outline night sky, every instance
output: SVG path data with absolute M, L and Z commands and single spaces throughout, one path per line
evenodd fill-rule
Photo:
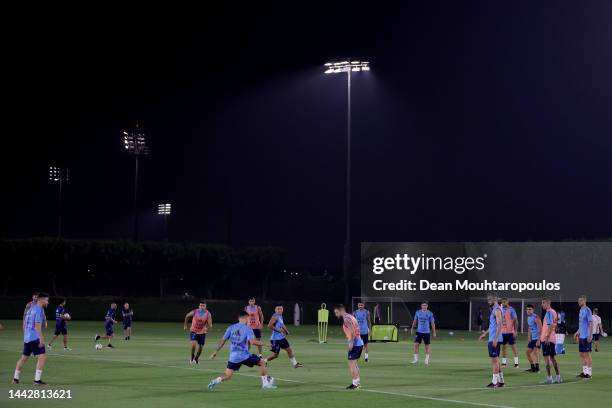
M 605 1 L 481 2 L 468 1 L 420 2 L 301 2 L 230 2 L 223 8 L 61 10 L 15 10 L 4 15 L 14 25 L 5 36 L 3 88 L 2 215 L 0 237 L 56 235 L 56 191 L 46 180 L 50 163 L 71 168 L 72 180 L 66 188 L 64 235 L 68 238 L 130 238 L 134 162 L 122 148 L 121 130 L 142 119 L 152 154 L 141 161 L 141 239 L 162 239 L 164 225 L 156 213 L 157 202 L 168 201 L 175 207 L 168 226 L 171 241 L 229 242 L 233 245 L 275 245 L 288 248 L 290 264 L 340 266 L 344 236 L 346 132 L 346 76 L 322 74 L 324 61 L 350 56 L 371 61 L 372 72 L 353 75 L 353 263 L 358 259 L 359 241 L 439 241 L 595 239 L 612 237 L 612 3 Z

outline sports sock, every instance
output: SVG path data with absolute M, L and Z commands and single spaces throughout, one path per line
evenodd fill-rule
M 429 363 L 430 355 L 431 354 L 426 354 L 425 357 L 425 364 L 428 364 Z
M 502 358 L 502 364 L 507 364 L 507 359 L 506 358 Z
M 529 365 L 531 365 L 531 369 L 534 370 L 536 369 L 536 365 L 532 363 Z
M 583 366 L 582 369 L 582 373 L 586 375 L 587 373 L 588 375 L 588 368 L 587 366 Z
M 536 363 L 535 368 L 536 366 L 536 370 L 539 370 L 540 366 L 539 368 L 539 363 Z
M 368 359 L 368 353 L 365 353 L 365 359 Z
M 352 380 L 352 384 L 356 386 L 360 384 L 360 379 L 359 377 L 357 378 Z
M 501 371 L 498 375 L 499 377 L 499 381 L 500 383 L 504 383 L 505 381 L 504 382 L 504 377 L 502 372 Z
M 268 376 L 266 375 L 262 376 L 261 377 L 262 381 L 262 385 L 267 385 L 269 383 L 268 380 Z
M 222 377 L 218 377 L 212 381 L 214 384 L 218 384 L 222 382 Z
M 517 365 L 519 364 L 519 359 L 517 355 L 515 358 L 514 356 L 514 364 Z
M 21 371 L 16 369 L 14 373 L 14 377 L 12 378 L 19 380 L 20 378 Z
M 496 385 L 497 383 L 498 385 L 499 379 L 499 375 L 497 374 L 493 374 L 492 381 L 492 383 Z
M 290 358 L 291 364 L 295 366 L 297 363 L 297 361 L 295 357 L 292 357 Z
M 38 368 L 35 372 L 35 381 L 40 381 L 42 376 L 42 370 L 38 370 Z
M 418 361 L 418 359 L 419 355 L 418 354 L 414 354 L 414 361 Z
M 587 373 L 588 375 L 592 375 L 592 367 L 587 367 Z

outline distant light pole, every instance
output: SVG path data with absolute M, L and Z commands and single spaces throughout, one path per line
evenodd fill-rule
M 133 128 L 122 132 L 123 134 L 124 147 L 127 151 L 127 152 L 135 157 L 134 195 L 133 202 L 133 209 L 134 225 L 133 238 L 134 242 L 138 242 L 138 184 L 139 162 L 139 157 L 145 155 L 149 155 L 149 149 L 146 145 L 145 133 L 138 121 Z
M 158 204 L 158 215 L 159 215 L 163 216 L 164 222 L 164 232 L 165 240 L 168 241 L 168 229 L 167 218 L 171 213 L 171 204 L 169 203 L 162 203 Z
M 55 166 L 50 166 L 48 179 L 50 183 L 58 185 L 58 222 L 57 235 L 60 239 L 62 235 L 62 217 L 63 195 L 63 185 L 69 181 L 70 175 L 69 169 L 66 169 Z
M 347 193 L 346 202 L 346 232 L 343 259 L 343 276 L 345 284 L 345 302 L 347 306 L 350 299 L 350 270 L 351 224 L 351 76 L 352 72 L 370 71 L 369 62 L 365 61 L 347 59 L 342 61 L 330 62 L 323 64 L 326 67 L 325 74 L 330 74 L 347 73 L 347 156 L 346 189 Z

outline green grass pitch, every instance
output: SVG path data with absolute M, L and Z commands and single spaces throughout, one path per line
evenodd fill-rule
M 16 361 L 22 349 L 22 339 L 19 321 L 8 321 L 0 335 L 0 407 L 111 407 L 128 406 L 133 408 L 172 406 L 183 407 L 291 407 L 441 407 L 567 407 L 606 406 L 612 399 L 612 353 L 604 338 L 600 353 L 593 353 L 594 378 L 585 382 L 574 377 L 581 370 L 576 344 L 567 344 L 568 353 L 559 357 L 561 371 L 566 383 L 558 385 L 538 385 L 544 374 L 530 374 L 523 371 L 527 366 L 524 355 L 525 335 L 519 338 L 521 369 L 508 368 L 505 375 L 507 388 L 492 390 L 483 388 L 491 379 L 486 344 L 476 342 L 476 335 L 458 331 L 451 338 L 446 330 L 432 345 L 432 357 L 430 367 L 410 365 L 412 343 L 403 332 L 399 343 L 371 343 L 369 364 L 360 361 L 362 390 L 348 391 L 343 388 L 351 382 L 346 363 L 346 345 L 338 326 L 331 326 L 327 344 L 317 344 L 313 326 L 293 328 L 289 340 L 305 368 L 293 369 L 284 353 L 269 365 L 270 374 L 276 378 L 277 390 L 262 390 L 257 369 L 242 368 L 231 381 L 218 385 L 212 393 L 206 390 L 209 380 L 224 370 L 228 351 L 227 346 L 214 361 L 207 360 L 227 325 L 217 323 L 208 335 L 201 364 L 196 367 L 188 364 L 189 343 L 180 323 L 136 323 L 132 340 L 128 342 L 119 337 L 115 340 L 116 349 L 94 350 L 93 335 L 104 330 L 102 322 L 70 322 L 70 351 L 64 352 L 59 338 L 49 356 L 43 378 L 51 389 L 70 389 L 72 400 L 25 400 L 9 399 L 9 390 L 33 388 L 34 358 L 28 362 L 22 373 L 22 384 L 15 386 L 10 383 Z M 52 334 L 51 321 L 45 335 L 48 341 Z

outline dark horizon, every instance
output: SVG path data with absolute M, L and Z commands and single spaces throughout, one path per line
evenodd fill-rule
M 240 5 L 240 11 L 220 6 L 190 15 L 158 10 L 153 17 L 126 10 L 107 10 L 77 19 L 15 12 L 15 35 L 5 55 L 9 68 L 3 159 L 2 238 L 56 235 L 56 192 L 46 181 L 49 164 L 71 168 L 71 180 L 65 189 L 63 235 L 67 238 L 132 238 L 133 160 L 122 149 L 121 131 L 140 119 L 146 128 L 151 154 L 141 161 L 140 211 L 141 239 L 163 239 L 163 220 L 155 214 L 158 202 L 172 202 L 173 213 L 167 222 L 171 241 L 227 242 L 227 222 L 231 213 L 231 245 L 276 245 L 288 249 L 290 264 L 340 266 L 345 229 L 346 88 L 344 75 L 323 75 L 323 62 L 346 55 L 369 60 L 373 70 L 353 76 L 352 225 L 353 254 L 358 254 L 360 241 L 448 241 L 606 239 L 612 236 L 611 202 L 612 142 L 612 50 L 612 3 L 532 2 L 521 1 L 508 5 L 479 2 L 424 2 L 396 5 L 299 5 L 295 11 L 278 4 Z

